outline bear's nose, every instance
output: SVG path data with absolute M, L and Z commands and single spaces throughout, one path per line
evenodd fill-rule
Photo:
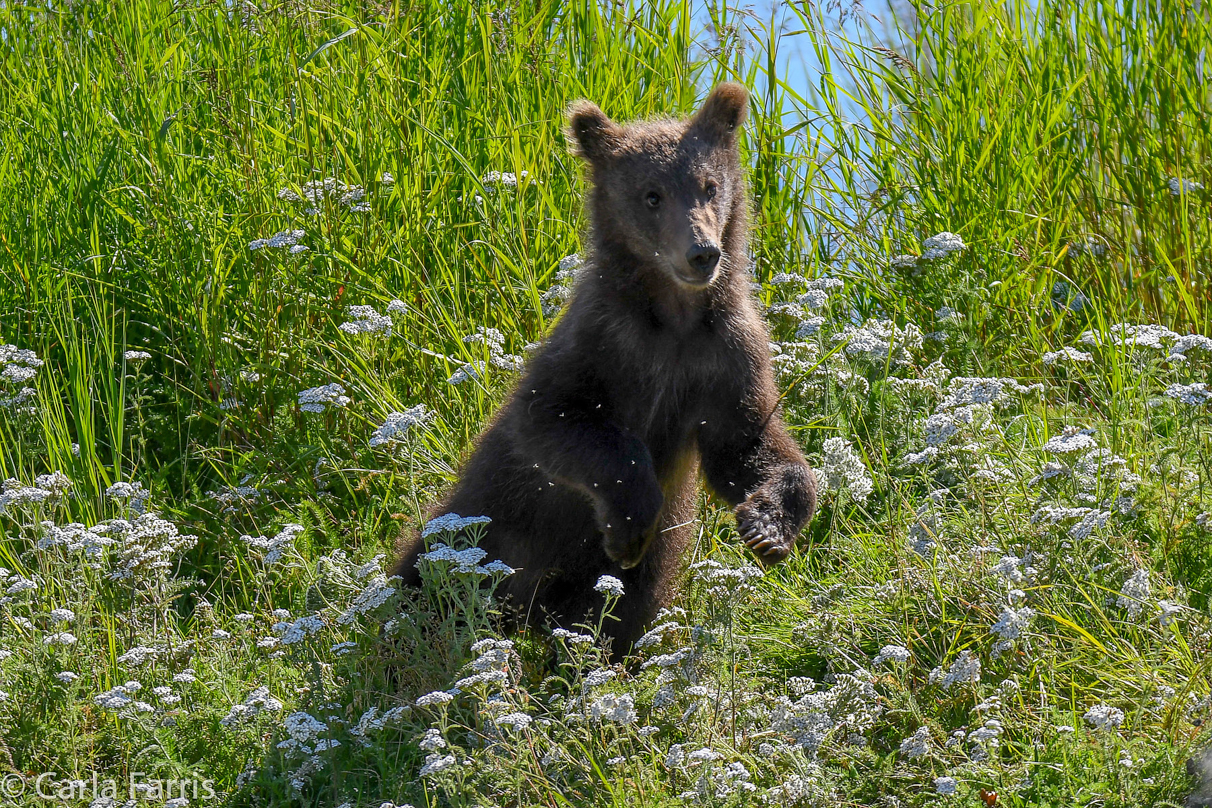
M 696 270 L 706 275 L 714 269 L 718 262 L 720 255 L 720 251 L 717 244 L 707 242 L 693 245 L 687 252 L 686 257 L 689 264 Z

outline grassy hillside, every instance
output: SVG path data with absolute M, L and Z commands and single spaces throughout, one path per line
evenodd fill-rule
M 1212 635 L 1212 422 L 1209 417 L 1209 103 L 1203 74 L 1210 33 L 1207 10 L 1109 2 L 907 7 L 885 27 L 796 6 L 775 19 L 681 3 L 230 3 L 133 1 L 0 7 L 0 474 L 0 769 L 6 801 L 43 806 L 35 784 L 70 805 L 349 805 L 1107 805 L 1179 804 L 1194 786 L 1184 762 L 1207 743 Z M 630 665 L 606 665 L 594 634 L 500 637 L 481 581 L 507 574 L 473 551 L 476 523 L 434 531 L 424 593 L 400 592 L 386 576 L 396 538 L 418 528 L 576 280 L 583 179 L 561 133 L 567 103 L 588 96 L 619 120 L 688 112 L 719 78 L 744 80 L 755 92 L 744 139 L 753 200 L 755 293 L 766 307 L 786 417 L 827 489 L 800 553 L 763 575 L 736 542 L 732 516 L 704 495 L 679 608 L 662 617 Z M 780 74 L 793 47 L 821 67 L 808 96 Z

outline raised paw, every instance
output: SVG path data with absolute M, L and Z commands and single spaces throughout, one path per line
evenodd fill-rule
M 603 548 L 607 556 L 625 569 L 630 569 L 638 565 L 647 551 L 655 534 L 655 524 L 663 503 L 663 493 L 655 486 L 639 488 L 621 502 L 613 504 L 598 502 L 597 519 L 604 538 Z
M 638 565 L 642 560 L 651 542 L 652 530 L 637 534 L 627 530 L 616 530 L 612 524 L 605 531 L 604 549 L 608 557 L 620 565 L 624 569 L 631 569 Z
M 791 551 L 793 544 L 780 520 L 770 513 L 768 504 L 746 501 L 737 508 L 738 529 L 742 541 L 752 550 L 759 561 L 765 566 L 769 567 L 783 560 Z

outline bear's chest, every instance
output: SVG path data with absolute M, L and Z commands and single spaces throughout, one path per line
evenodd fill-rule
M 694 340 L 654 340 L 643 354 L 634 359 L 616 363 L 613 387 L 614 413 L 622 426 L 643 438 L 659 467 L 677 460 L 693 442 L 697 427 L 705 418 L 732 399 L 737 398 L 746 373 L 744 354 L 722 342 L 707 337 Z

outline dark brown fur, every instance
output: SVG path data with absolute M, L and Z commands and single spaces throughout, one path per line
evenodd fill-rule
M 605 624 L 618 650 L 628 649 L 657 611 L 671 600 L 683 555 L 691 538 L 698 472 L 715 494 L 735 507 L 740 535 L 766 565 L 784 559 L 816 506 L 815 477 L 777 414 L 778 395 L 771 372 L 767 333 L 750 293 L 746 269 L 747 203 L 735 137 L 744 116 L 748 96 L 738 84 L 718 86 L 693 119 L 618 125 L 587 101 L 571 109 L 569 134 L 589 167 L 593 187 L 588 200 L 592 247 L 579 274 L 568 308 L 479 442 L 453 491 L 435 513 L 490 516 L 482 549 L 518 570 L 500 588 L 529 623 L 547 620 L 567 626 L 594 616 L 604 600 L 592 587 L 603 573 L 619 577 L 628 593 L 614 609 L 619 621 Z M 408 583 L 417 582 L 416 560 L 425 545 L 415 536 L 396 570 Z

